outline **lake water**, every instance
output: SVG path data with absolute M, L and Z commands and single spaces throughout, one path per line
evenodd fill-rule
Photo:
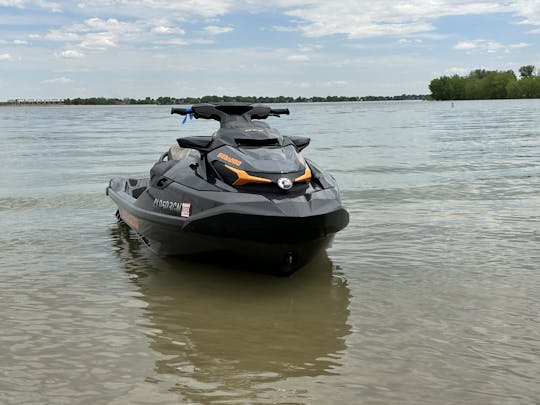
M 104 192 L 110 176 L 144 176 L 158 156 L 180 136 L 210 134 L 216 123 L 194 120 L 185 125 L 164 106 L 66 107 L 0 108 L 0 304 L 0 404 L 338 403 L 388 404 L 538 404 L 540 400 L 540 118 L 540 100 L 517 101 L 443 102 L 390 102 L 290 105 L 291 116 L 268 120 L 285 134 L 310 136 L 313 141 L 305 153 L 336 176 L 352 221 L 336 238 L 332 249 L 288 279 L 155 256 L 114 220 L 115 207 Z

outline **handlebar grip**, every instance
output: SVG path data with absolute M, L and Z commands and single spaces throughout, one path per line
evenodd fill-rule
M 187 108 L 181 107 L 172 107 L 171 110 L 171 114 L 174 114 L 185 115 L 193 113 L 193 111 L 191 107 L 185 107 Z
M 276 114 L 281 115 L 279 114 L 289 115 L 290 113 L 288 108 L 281 108 L 273 109 L 272 107 L 271 112 L 272 114 Z

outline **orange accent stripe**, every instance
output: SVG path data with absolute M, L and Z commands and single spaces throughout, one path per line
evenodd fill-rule
M 244 185 L 250 183 L 269 183 L 273 182 L 269 179 L 249 175 L 246 171 L 239 169 L 234 168 L 228 165 L 225 165 L 228 169 L 234 172 L 237 176 L 237 180 L 232 184 L 235 186 L 239 186 Z
M 308 165 L 306 163 L 306 168 L 304 174 L 301 176 L 295 179 L 294 182 L 310 181 L 312 176 L 311 171 Z

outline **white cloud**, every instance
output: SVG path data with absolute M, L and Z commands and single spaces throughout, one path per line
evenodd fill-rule
M 467 50 L 474 49 L 478 46 L 477 42 L 473 41 L 461 41 L 454 46 L 454 49 L 463 50 Z
M 0 7 L 14 7 L 21 8 L 25 5 L 26 1 L 24 0 L 0 0 Z
M 62 10 L 59 4 L 55 2 L 52 2 L 44 0 L 33 0 L 32 3 L 37 6 L 41 8 L 48 9 L 53 12 L 57 13 L 62 12 Z
M 266 0 L 266 7 L 293 17 L 290 22 L 271 28 L 277 31 L 301 31 L 305 36 L 314 37 L 341 34 L 353 39 L 386 36 L 398 36 L 425 35 L 435 31 L 434 21 L 441 17 L 450 16 L 508 13 L 518 19 L 518 23 L 540 26 L 540 1 L 536 0 L 410 0 L 406 2 L 394 0 L 380 0 L 376 2 L 364 0 L 340 0 L 336 2 L 329 2 L 325 0 Z M 183 1 L 159 0 L 80 0 L 76 8 L 88 15 L 102 15 L 113 10 L 116 16 L 128 16 L 146 20 L 150 17 L 155 19 L 164 18 L 171 20 L 193 22 L 193 18 L 205 21 L 218 21 L 217 18 L 235 11 L 261 12 L 259 4 L 251 0 L 187 0 Z M 0 0 L 0 6 L 13 7 L 38 7 L 60 12 L 62 7 L 73 10 L 74 6 L 71 2 L 54 2 L 47 0 Z M 167 28 L 175 29 L 165 24 L 154 24 L 155 33 L 176 33 L 180 32 L 167 32 Z M 230 32 L 231 28 L 212 25 L 216 29 L 216 33 Z M 102 27 L 103 30 L 111 30 L 111 27 Z M 102 22 L 99 18 L 89 19 Z M 164 27 L 162 32 L 157 27 Z
M 393 0 L 380 0 L 376 2 L 364 0 L 341 0 L 337 3 L 324 0 L 299 0 L 295 1 L 267 0 L 267 5 L 286 9 L 285 13 L 297 20 L 289 26 L 275 26 L 275 30 L 292 31 L 299 28 L 307 37 L 318 37 L 341 34 L 353 39 L 386 36 L 399 36 L 424 35 L 435 30 L 434 21 L 441 17 L 448 16 L 477 15 L 499 13 L 509 13 L 521 19 L 520 23 L 540 26 L 540 2 L 536 0 L 413 0 L 405 2 Z
M 38 39 L 42 37 L 38 34 L 30 34 L 29 33 L 28 38 L 33 39 Z
M 330 88 L 343 87 L 348 85 L 348 81 L 338 80 L 336 81 L 327 81 L 305 82 L 296 82 L 290 83 L 290 86 L 294 88 L 307 89 L 319 89 Z
M 231 27 L 217 26 L 208 26 L 204 28 L 204 30 L 205 32 L 212 35 L 217 35 L 222 34 L 233 31 L 233 28 Z
M 63 42 L 76 41 L 80 39 L 79 35 L 73 32 L 69 32 L 58 30 L 50 30 L 44 37 L 45 39 L 53 41 L 59 41 Z
M 306 62 L 310 60 L 310 58 L 308 55 L 302 54 L 294 54 L 296 55 L 291 55 L 287 57 L 288 62 L 289 61 L 296 62 Z
M 399 2 L 391 0 L 380 0 L 376 2 L 361 0 L 342 0 L 337 8 L 334 3 L 321 0 L 307 2 L 300 8 L 292 9 L 286 13 L 301 20 L 300 27 L 306 36 L 315 37 L 338 34 L 343 34 L 351 38 L 364 38 L 382 36 L 402 36 L 433 31 L 434 27 L 432 21 L 442 16 L 455 15 L 490 13 L 507 10 L 503 3 L 499 4 L 497 2 L 482 0 L 471 1 L 467 0 L 442 0 L 438 1 L 412 0 L 405 2 Z
M 24 45 L 28 44 L 28 41 L 24 40 L 15 39 L 17 40 L 13 40 L 13 44 L 18 45 Z
M 173 38 L 165 40 L 159 42 L 159 44 L 168 45 L 184 46 L 189 45 L 209 45 L 214 43 L 214 41 L 210 39 L 199 39 L 187 40 L 180 38 Z
M 40 83 L 45 84 L 57 84 L 64 85 L 68 84 L 73 83 L 73 80 L 67 77 L 62 76 L 62 77 L 55 78 L 41 81 Z
M 86 55 L 85 54 L 77 50 L 64 50 L 66 51 L 62 51 L 59 55 L 61 57 L 69 59 L 75 59 L 82 58 Z
M 140 29 L 139 25 L 135 23 L 122 22 L 115 18 L 110 18 L 106 20 L 95 17 L 93 18 L 87 19 L 84 21 L 84 25 L 74 26 L 83 32 L 94 31 L 102 31 L 122 33 L 137 31 L 141 30 Z
M 525 42 L 519 42 L 521 43 L 513 44 L 509 45 L 508 47 L 511 49 L 524 48 L 530 46 L 530 44 Z
M 173 38 L 162 42 L 163 44 L 170 45 L 184 46 L 189 44 L 189 42 L 187 40 L 179 38 Z
M 156 26 L 152 28 L 152 32 L 159 34 L 185 34 L 185 31 L 182 29 L 177 27 L 173 27 L 161 25 L 160 26 Z
M 53 12 L 62 12 L 60 5 L 57 3 L 44 0 L 0 0 L 0 7 L 7 7 L 26 8 L 32 6 L 36 6 L 40 8 L 47 9 Z
M 466 75 L 469 71 L 470 70 L 462 67 L 452 67 L 448 69 L 447 69 L 445 73 L 449 75 Z
M 515 14 L 523 18 L 524 19 L 519 23 L 523 24 L 528 24 L 533 25 L 540 26 L 540 3 L 536 0 L 514 0 L 511 5 Z
M 87 19 L 82 23 L 76 23 L 59 30 L 51 30 L 43 37 L 48 40 L 63 42 L 69 42 L 80 41 L 79 46 L 86 49 L 102 50 L 110 48 L 116 47 L 120 39 L 128 41 L 136 38 L 139 32 L 143 30 L 143 24 L 138 22 L 133 23 L 129 22 L 124 22 L 114 18 L 102 19 L 96 17 Z
M 2 54 L 0 54 L 0 61 L 9 61 L 13 60 L 12 56 L 10 54 L 6 53 Z
M 78 7 L 92 11 L 109 11 L 113 9 L 118 13 L 125 13 L 131 15 L 143 16 L 159 14 L 165 16 L 175 15 L 179 18 L 194 15 L 210 18 L 220 16 L 225 14 L 231 10 L 233 6 L 233 0 L 188 0 L 182 1 L 160 0 L 132 0 L 128 1 L 108 0 L 88 0 L 79 2 Z
M 112 48 L 117 47 L 116 37 L 117 36 L 110 32 L 101 32 L 95 33 L 86 34 L 83 41 L 80 44 L 81 47 L 87 49 L 104 50 L 108 48 Z
M 291 26 L 278 26 L 276 25 L 272 27 L 271 30 L 279 32 L 295 32 L 299 31 L 299 28 Z M 267 28 L 262 28 L 262 30 L 267 30 Z
M 184 30 L 178 27 L 170 26 L 166 19 L 156 19 L 129 21 L 122 21 L 115 18 L 103 19 L 95 17 L 87 19 L 80 23 L 74 23 L 59 29 L 51 30 L 43 37 L 48 40 L 62 42 L 71 42 L 80 41 L 77 47 L 99 51 L 114 48 L 125 42 L 154 43 L 158 44 L 163 43 L 161 40 L 156 40 L 155 35 L 174 34 L 181 35 L 185 33 Z
M 529 44 L 524 42 L 513 44 L 505 45 L 495 41 L 481 39 L 475 40 L 468 40 L 459 42 L 454 45 L 454 49 L 458 50 L 462 50 L 470 52 L 473 51 L 477 51 L 487 53 L 492 53 L 501 52 L 508 53 L 515 49 L 523 48 L 529 46 Z
M 403 46 L 410 45 L 419 44 L 423 43 L 423 40 L 418 38 L 414 39 L 400 38 L 397 42 L 398 45 L 405 45 Z

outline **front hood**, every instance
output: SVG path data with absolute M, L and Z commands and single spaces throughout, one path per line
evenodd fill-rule
M 303 159 L 292 145 L 272 147 L 240 147 L 236 148 L 226 145 L 212 151 L 208 155 L 208 161 L 213 164 L 217 162 L 242 170 L 249 172 L 264 173 L 293 173 L 305 170 L 305 163 Z
M 223 181 L 232 186 L 256 192 L 278 192 L 285 190 L 303 191 L 307 182 L 311 181 L 311 172 L 302 155 L 298 153 L 293 145 L 265 147 L 241 147 L 235 148 L 225 145 L 210 152 L 207 157 L 208 161 Z

